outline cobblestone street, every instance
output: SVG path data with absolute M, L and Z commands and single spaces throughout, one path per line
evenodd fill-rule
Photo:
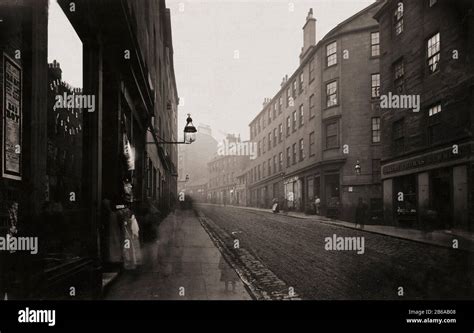
M 276 284 L 284 283 L 284 289 L 291 290 L 302 299 L 428 299 L 468 299 L 473 297 L 472 279 L 473 275 L 472 254 L 458 250 L 453 250 L 372 233 L 319 223 L 313 220 L 305 220 L 267 212 L 256 212 L 237 208 L 202 205 L 198 208 L 209 221 L 209 229 L 224 239 L 228 252 L 245 250 L 261 267 L 278 277 Z M 325 238 L 335 235 L 345 237 L 365 237 L 365 254 L 358 254 L 354 251 L 325 251 Z M 257 285 L 260 272 L 256 271 L 252 273 Z M 239 241 L 239 249 L 234 249 L 232 239 Z M 399 287 L 403 288 L 404 297 L 398 296 Z

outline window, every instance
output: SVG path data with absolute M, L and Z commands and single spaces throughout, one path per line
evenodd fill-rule
M 395 63 L 393 68 L 394 74 L 394 83 L 395 89 L 397 93 L 403 93 L 404 89 L 404 64 L 403 59 L 401 59 Z
M 282 171 L 283 167 L 283 154 L 281 151 L 279 154 L 279 171 Z
M 266 137 L 263 137 L 262 142 L 262 153 L 264 154 L 266 151 Z
M 296 164 L 297 159 L 296 144 L 295 142 L 292 146 L 292 163 L 295 164 Z
M 392 134 L 393 146 L 394 150 L 396 153 L 403 152 L 405 148 L 404 141 L 404 119 L 399 119 L 401 120 L 395 121 L 392 125 Z
M 337 64 L 337 42 L 332 42 L 334 43 L 331 43 L 326 46 L 327 56 L 327 67 L 329 67 Z
M 290 135 L 291 127 L 291 120 L 289 116 L 287 118 L 287 122 L 286 135 L 288 136 Z
M 287 147 L 287 167 L 290 167 L 291 163 L 291 160 L 290 147 Z
M 286 106 L 289 107 L 290 105 L 291 94 L 291 90 L 290 86 L 287 90 L 287 99 Z
M 292 125 L 293 132 L 297 131 L 296 130 L 297 122 L 297 112 L 295 111 L 293 111 L 292 118 L 293 118 Z
M 276 156 L 277 155 L 273 156 L 273 172 L 276 173 L 277 171 L 277 160 Z
M 331 107 L 337 105 L 338 101 L 337 100 L 337 81 L 333 81 L 333 82 L 327 84 L 326 87 L 326 95 L 327 107 Z
M 381 170 L 380 159 L 373 159 L 372 162 L 372 179 L 373 183 L 380 183 L 381 179 Z
M 277 143 L 277 130 L 275 127 L 273 130 L 273 147 L 275 147 Z
M 428 113 L 429 117 L 428 122 L 428 140 L 429 144 L 432 144 L 438 141 L 442 138 L 443 134 L 439 114 L 442 110 L 441 104 L 439 102 L 438 104 L 431 106 Z
M 277 103 L 275 102 L 273 106 L 273 118 L 276 119 L 277 115 Z
M 299 160 L 302 161 L 303 161 L 305 157 L 304 150 L 304 139 L 300 139 L 299 144 Z
M 427 49 L 428 65 L 429 71 L 430 73 L 434 73 L 438 71 L 439 70 L 440 54 L 440 33 L 437 33 L 427 40 Z
M 339 145 L 338 140 L 338 122 L 330 122 L 332 123 L 327 123 L 325 127 L 326 149 L 338 148 Z
M 381 135 L 380 128 L 380 117 L 375 117 L 373 118 L 372 119 L 372 143 L 380 143 Z
M 397 7 L 394 14 L 394 23 L 395 31 L 396 35 L 400 35 L 403 32 L 404 28 L 404 23 L 403 19 L 404 11 L 404 6 L 403 2 L 399 2 L 397 5 Z
M 439 103 L 429 108 L 429 115 L 430 117 L 435 115 L 436 114 L 440 113 L 442 111 L 441 104 Z
M 371 35 L 371 55 L 372 57 L 376 57 L 380 56 L 380 33 L 378 32 L 372 32 Z
M 271 111 L 271 109 L 268 109 L 268 124 L 270 124 L 272 120 Z
M 314 102 L 315 97 L 314 94 L 310 96 L 309 101 L 309 115 L 310 119 L 315 116 L 314 107 L 315 109 L 315 100 Z
M 283 113 L 282 112 L 283 102 L 283 98 L 281 95 L 279 98 L 279 114 Z
M 380 74 L 378 73 L 371 75 L 371 97 L 374 98 L 379 98 L 380 96 Z
M 268 135 L 268 150 L 270 151 L 272 147 L 272 135 L 271 131 Z
M 300 105 L 299 112 L 299 125 L 300 127 L 304 125 L 304 106 L 302 105 Z
M 279 126 L 279 142 L 282 142 L 283 132 L 283 127 L 281 123 Z
M 261 154 L 261 141 L 258 141 L 257 151 L 257 155 L 260 156 Z
M 304 83 L 304 73 L 302 73 L 304 72 L 300 73 L 299 78 L 299 94 L 303 93 Z
M 262 177 L 265 177 L 266 175 L 266 164 L 265 160 L 262 164 Z
M 272 162 L 271 158 L 269 158 L 267 164 L 268 162 L 268 176 L 271 176 L 272 172 L 272 167 L 271 160 Z
M 314 57 L 309 63 L 309 83 L 311 83 L 314 79 Z
M 309 135 L 309 154 L 310 156 L 314 156 L 315 154 L 314 148 L 315 142 L 315 132 L 311 132 Z
M 257 168 L 258 174 L 258 180 L 262 179 L 261 178 L 261 165 L 259 164 Z
M 297 83 L 296 79 L 293 83 L 292 97 L 295 98 L 297 95 Z

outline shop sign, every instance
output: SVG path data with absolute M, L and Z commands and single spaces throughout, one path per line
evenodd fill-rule
M 4 53 L 3 60 L 3 86 L 2 125 L 2 177 L 17 180 L 21 180 L 21 161 L 22 117 L 22 71 L 21 66 L 17 64 Z
M 383 167 L 383 174 L 387 175 L 388 174 L 396 173 L 427 166 L 451 161 L 465 156 L 465 151 L 464 147 L 460 147 L 458 154 L 454 154 L 452 150 L 450 149 L 415 158 L 402 162 L 388 165 Z
M 298 176 L 294 176 L 294 177 L 289 178 L 284 181 L 284 183 L 285 185 L 295 182 L 299 180 L 299 177 Z

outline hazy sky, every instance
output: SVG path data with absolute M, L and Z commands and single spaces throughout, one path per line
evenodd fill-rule
M 317 20 L 317 41 L 339 23 L 374 2 L 374 0 L 304 0 L 288 1 L 276 0 L 228 1 L 168 0 L 167 5 L 171 10 L 174 49 L 175 69 L 179 95 L 184 104 L 179 106 L 180 132 L 183 125 L 186 113 L 191 113 L 195 124 L 203 123 L 211 125 L 215 138 L 221 139 L 224 133 L 240 133 L 243 139 L 249 137 L 248 123 L 261 111 L 264 98 L 273 96 L 278 92 L 283 76 L 292 74 L 298 68 L 300 51 L 303 45 L 303 28 L 309 8 L 313 8 L 314 14 Z M 234 55 L 237 50 L 239 58 L 235 60 Z
M 58 4 L 56 0 L 50 0 L 49 3 L 48 40 L 48 63 L 52 63 L 54 59 L 59 62 L 63 73 L 63 81 L 68 82 L 72 87 L 82 88 L 82 43 L 69 21 Z
M 187 113 L 191 113 L 196 126 L 201 123 L 211 125 L 215 138 L 222 139 L 225 133 L 241 134 L 243 140 L 249 137 L 248 123 L 261 111 L 264 98 L 273 96 L 278 92 L 283 75 L 291 75 L 298 68 L 300 51 L 303 44 L 303 34 L 302 30 L 309 8 L 313 8 L 314 14 L 317 20 L 317 41 L 336 25 L 372 3 L 375 0 L 297 0 L 293 1 L 273 0 L 167 0 L 166 4 L 171 11 L 176 79 L 181 103 L 179 110 L 179 133 L 181 134 Z M 75 87 L 82 87 L 82 46 L 80 40 L 55 0 L 50 0 L 48 63 L 56 58 L 61 64 L 63 72 L 63 79 Z

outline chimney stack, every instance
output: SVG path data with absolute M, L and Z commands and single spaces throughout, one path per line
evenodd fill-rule
M 314 9 L 310 8 L 306 20 L 306 22 L 303 28 L 304 42 L 302 50 L 300 57 L 301 63 L 307 53 L 307 52 L 311 47 L 316 45 L 316 20 L 313 14 L 313 10 Z

